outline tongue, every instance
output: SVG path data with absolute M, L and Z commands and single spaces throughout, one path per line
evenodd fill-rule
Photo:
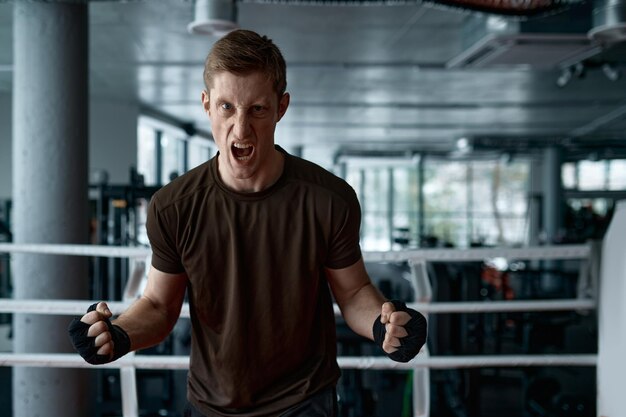
M 249 156 L 252 152 L 253 148 L 251 147 L 245 148 L 241 148 L 233 147 L 233 151 L 235 156 L 239 158 L 240 157 L 245 157 Z

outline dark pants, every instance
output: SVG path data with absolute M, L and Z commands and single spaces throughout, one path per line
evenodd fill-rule
M 278 417 L 338 417 L 338 409 L 336 392 L 334 387 L 324 390 L 285 411 Z M 183 415 L 185 417 L 206 417 L 188 402 Z

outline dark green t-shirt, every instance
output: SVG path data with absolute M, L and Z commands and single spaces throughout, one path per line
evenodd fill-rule
M 166 274 L 186 272 L 193 330 L 187 398 L 206 416 L 274 416 L 322 389 L 335 384 L 340 374 L 336 361 L 336 337 L 332 300 L 324 272 L 324 268 L 339 269 L 352 265 L 361 258 L 359 242 L 360 209 L 355 193 L 347 183 L 316 165 L 288 154 L 277 147 L 285 156 L 284 170 L 279 180 L 270 188 L 258 193 L 238 193 L 228 189 L 219 178 L 216 157 L 175 180 L 157 192 L 151 202 L 146 225 L 153 251 L 152 265 Z

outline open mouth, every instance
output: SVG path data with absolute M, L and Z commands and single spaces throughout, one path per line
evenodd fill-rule
M 254 146 L 250 144 L 246 143 L 236 143 L 231 144 L 231 149 L 232 153 L 237 160 L 242 161 L 246 161 L 250 159 L 254 151 Z

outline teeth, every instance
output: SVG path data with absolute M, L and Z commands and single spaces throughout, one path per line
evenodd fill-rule
M 234 147 L 240 149 L 246 149 L 252 147 L 252 145 L 251 144 L 237 143 L 237 142 L 233 144 Z
M 235 142 L 231 146 L 238 151 L 233 151 L 233 156 L 239 161 L 245 162 L 251 159 L 251 155 L 253 152 L 253 145 L 249 143 Z

